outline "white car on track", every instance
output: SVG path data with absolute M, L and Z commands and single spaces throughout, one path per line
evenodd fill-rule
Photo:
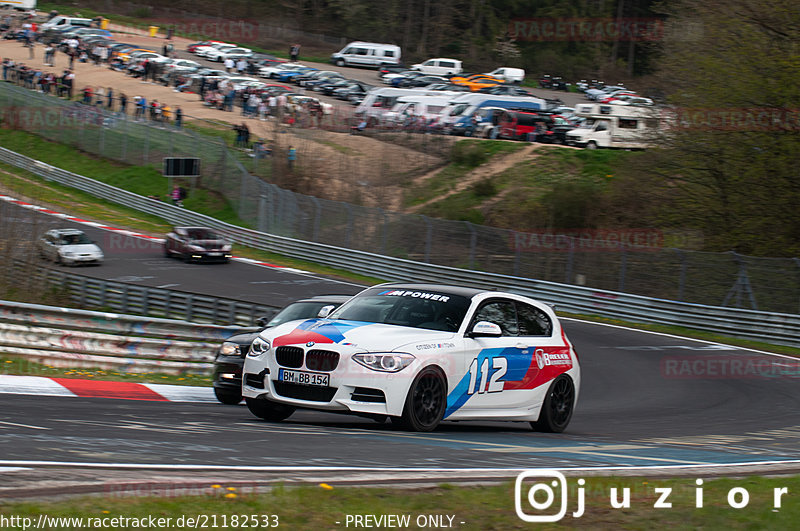
M 362 291 L 328 316 L 286 323 L 261 332 L 253 342 L 244 364 L 243 393 L 251 413 L 265 420 L 279 421 L 289 417 L 297 408 L 347 412 L 381 420 L 390 417 L 411 431 L 433 431 L 442 420 L 493 420 L 526 421 L 539 431 L 560 432 L 568 426 L 578 397 L 580 374 L 578 359 L 553 310 L 548 305 L 518 294 L 429 284 L 383 284 Z
M 39 253 L 41 257 L 51 260 L 58 264 L 70 265 L 87 264 L 93 264 L 100 265 L 104 259 L 103 251 L 82 231 L 69 228 L 49 230 L 38 240 Z

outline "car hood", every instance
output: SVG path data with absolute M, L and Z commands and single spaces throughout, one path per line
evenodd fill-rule
M 356 321 L 319 319 L 311 319 L 303 321 L 293 321 L 262 332 L 261 336 L 271 340 L 273 347 L 302 344 L 337 344 L 349 346 L 359 350 L 375 352 L 396 350 L 413 343 L 423 342 L 427 343 L 451 340 L 456 335 L 452 332 L 439 331 L 385 324 Z
M 98 246 L 94 244 L 79 244 L 75 245 L 64 245 L 59 248 L 64 252 L 68 252 L 82 254 L 102 254 L 102 252 Z

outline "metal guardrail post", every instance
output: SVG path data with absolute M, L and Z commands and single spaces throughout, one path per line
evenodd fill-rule
M 421 216 L 426 226 L 425 248 L 424 255 L 424 263 L 430 263 L 430 256 L 432 244 L 433 229 L 431 221 L 427 216 Z
M 569 247 L 567 261 L 565 268 L 565 284 L 573 284 L 573 275 L 575 252 L 575 237 L 569 235 L 568 239 L 569 243 Z
M 679 253 L 681 262 L 679 279 L 678 294 L 677 300 L 682 301 L 684 300 L 684 296 L 685 290 L 686 280 L 688 269 L 688 263 L 687 256 L 685 252 L 679 249 L 674 249 Z
M 477 233 L 472 223 L 465 221 L 467 227 L 470 232 L 469 262 L 469 269 L 475 269 L 475 254 L 477 242 Z

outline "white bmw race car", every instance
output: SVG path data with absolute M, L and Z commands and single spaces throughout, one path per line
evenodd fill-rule
M 378 419 L 390 417 L 412 431 L 433 431 L 442 420 L 494 420 L 527 421 L 538 431 L 561 432 L 568 426 L 577 400 L 580 381 L 579 361 L 553 310 L 547 305 L 517 294 L 429 284 L 383 284 L 365 290 L 325 317 L 286 323 L 263 331 L 253 342 L 244 364 L 243 393 L 248 407 L 255 416 L 275 422 L 287 418 L 298 408 L 348 412 Z

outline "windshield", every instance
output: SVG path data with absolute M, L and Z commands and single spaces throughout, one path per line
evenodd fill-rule
M 594 127 L 595 121 L 594 119 L 585 119 L 585 121 L 584 121 L 577 126 L 580 128 L 586 128 L 590 129 Z
M 318 302 L 296 302 L 286 307 L 277 314 L 267 323 L 266 327 L 273 327 L 292 320 L 307 319 L 317 317 L 321 308 L 325 306 L 338 306 L 338 303 L 320 301 Z
M 188 234 L 189 238 L 193 240 L 212 240 L 223 239 L 219 235 L 210 230 L 206 229 L 189 229 Z
M 89 244 L 93 243 L 87 235 L 83 233 L 73 234 L 66 235 L 62 237 L 62 243 L 65 245 L 76 245 Z
M 462 114 L 469 106 L 468 104 L 460 104 L 453 106 L 453 107 L 450 111 L 450 116 L 458 116 Z
M 470 304 L 470 300 L 462 296 L 432 291 L 374 288 L 362 293 L 341 307 L 328 317 L 332 319 L 337 319 L 405 326 L 424 329 L 456 332 L 464 318 Z

